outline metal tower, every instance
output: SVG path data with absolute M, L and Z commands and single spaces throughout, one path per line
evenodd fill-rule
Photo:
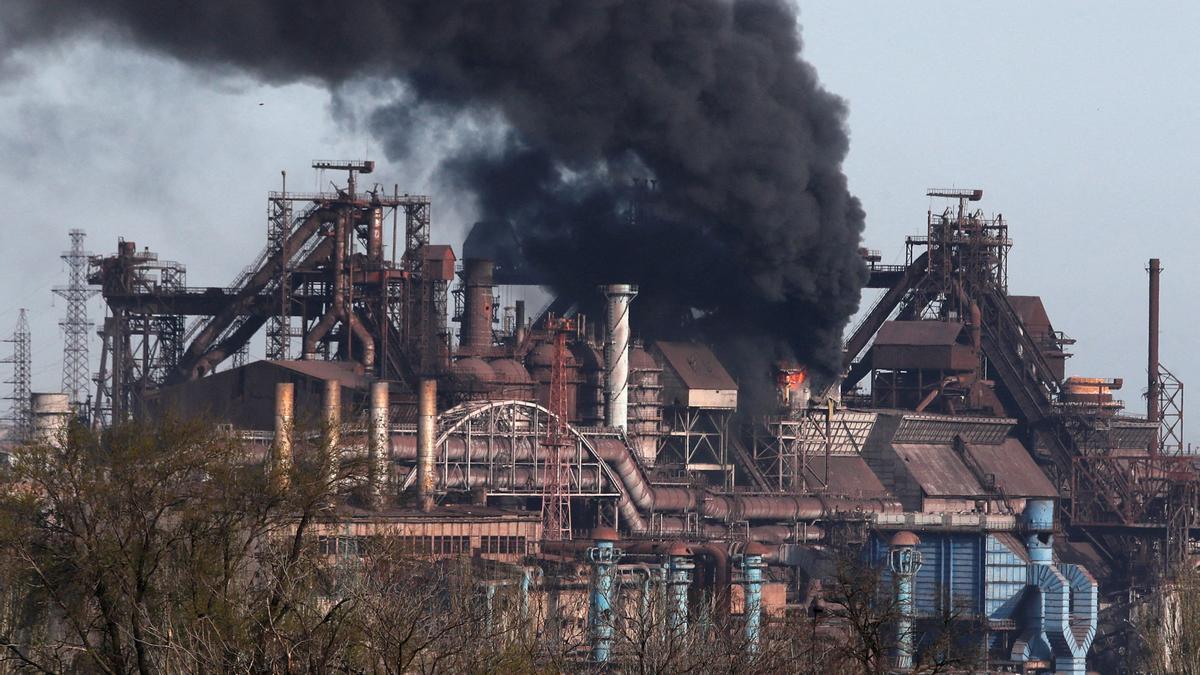
M 68 285 L 53 288 L 53 292 L 67 301 L 66 315 L 59 324 L 63 332 L 63 363 L 62 392 L 68 394 L 73 407 L 78 407 L 86 399 L 90 381 L 88 350 L 89 333 L 94 326 L 87 318 L 87 301 L 98 292 L 87 285 L 88 253 L 82 248 L 86 233 L 79 229 L 72 229 L 69 233 L 72 248 L 61 255 L 68 267 Z
M 30 391 L 31 385 L 31 336 L 25 308 L 21 308 L 12 338 L 5 340 L 14 344 L 13 355 L 0 362 L 13 364 L 13 375 L 6 383 L 12 384 L 12 394 L 8 399 L 12 401 L 10 418 L 15 438 L 19 440 L 29 439 L 32 426 Z
M 271 259 L 277 260 L 275 274 L 277 275 L 276 292 L 279 302 L 279 311 L 269 319 L 266 334 L 266 358 L 270 360 L 291 359 L 291 343 L 293 335 L 292 322 L 292 296 L 290 260 L 284 253 L 285 246 L 292 233 L 292 201 L 287 198 L 286 183 L 286 172 L 281 172 L 283 183 L 282 192 L 273 194 L 269 199 L 268 210 L 268 251 Z
M 552 317 L 547 318 L 547 327 L 554 341 L 554 357 L 552 366 L 548 408 L 551 414 L 547 424 L 547 434 L 544 444 L 548 452 L 545 467 L 542 506 L 543 539 L 550 541 L 570 540 L 572 531 L 570 496 L 570 482 L 569 451 L 572 444 L 567 426 L 568 422 L 566 367 L 567 353 L 566 339 L 568 334 L 574 331 L 574 322 L 570 319 Z

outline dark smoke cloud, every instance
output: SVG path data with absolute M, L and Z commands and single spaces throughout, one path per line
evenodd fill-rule
M 240 69 L 270 82 L 316 80 L 335 88 L 366 77 L 402 82 L 405 94 L 370 116 L 391 158 L 421 161 L 407 134 L 425 116 L 503 120 L 502 140 L 458 143 L 439 175 L 475 195 L 482 219 L 511 222 L 524 257 L 563 290 L 583 293 L 600 282 L 639 282 L 645 307 L 680 309 L 732 353 L 754 354 L 752 370 L 762 374 L 772 360 L 793 354 L 827 377 L 840 368 L 840 334 L 857 305 L 866 270 L 857 255 L 864 215 L 840 168 L 848 148 L 844 103 L 821 88 L 814 70 L 802 60 L 794 9 L 776 0 L 661 0 L 425 0 L 360 2 L 208 0 L 198 3 L 152 3 L 136 0 L 6 0 L 0 12 L 0 56 L 28 43 L 43 43 L 87 31 L 101 31 L 203 67 Z M 633 179 L 652 179 L 653 189 L 631 189 Z

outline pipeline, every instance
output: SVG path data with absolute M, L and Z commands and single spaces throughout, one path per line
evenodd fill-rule
M 334 256 L 334 284 L 332 305 L 303 340 L 303 348 L 304 358 L 311 359 L 316 352 L 316 344 L 334 325 L 340 319 L 346 327 L 363 344 L 362 365 L 369 370 L 374 366 L 375 346 L 374 340 L 353 311 L 347 304 L 346 299 L 350 289 L 347 283 L 346 256 L 346 245 L 349 234 L 349 213 L 344 211 L 338 214 L 335 231 Z

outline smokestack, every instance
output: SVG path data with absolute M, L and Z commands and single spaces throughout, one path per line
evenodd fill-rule
M 274 424 L 275 436 L 271 460 L 268 464 L 270 480 L 275 487 L 281 490 L 286 489 L 290 482 L 290 472 L 293 456 L 294 398 L 294 385 L 290 383 L 277 383 L 275 397 L 275 417 Z
M 341 407 L 341 389 L 339 380 L 325 380 L 322 405 L 323 415 L 323 455 L 322 460 L 326 478 L 327 489 L 332 493 L 336 491 L 336 483 L 340 457 L 339 449 L 340 443 Z
M 492 327 L 494 311 L 493 280 L 494 263 L 490 260 L 477 258 L 464 259 L 464 307 L 461 322 L 460 353 L 469 354 L 477 354 L 485 352 L 492 347 Z
M 612 284 L 602 287 L 607 300 L 606 316 L 607 330 L 605 341 L 605 422 L 607 426 L 626 429 L 628 414 L 628 390 L 630 343 L 629 305 L 638 292 L 637 286 L 626 284 Z
M 515 318 L 514 333 L 515 343 L 519 344 L 524 341 L 525 336 L 526 308 L 524 300 L 515 300 Z
M 427 512 L 433 509 L 434 502 L 435 480 L 435 450 L 434 445 L 436 432 L 437 400 L 437 379 L 427 378 L 420 380 L 418 394 L 418 413 L 417 444 L 418 460 L 417 469 L 418 493 L 421 509 Z
M 1156 423 L 1161 423 L 1161 412 L 1159 408 L 1159 302 L 1160 272 L 1161 274 L 1160 260 L 1152 257 L 1149 261 L 1148 343 L 1147 392 L 1147 420 Z M 1152 455 L 1159 451 L 1159 430 L 1156 429 L 1151 440 L 1149 450 Z
M 50 445 L 57 446 L 65 440 L 64 435 L 69 424 L 71 416 L 70 398 L 68 394 L 62 393 L 33 393 L 30 397 L 30 409 L 32 417 L 32 429 L 35 442 Z
M 376 382 L 371 385 L 369 417 L 367 501 L 370 508 L 376 509 L 383 505 L 383 488 L 388 467 L 389 433 L 389 390 L 387 382 Z

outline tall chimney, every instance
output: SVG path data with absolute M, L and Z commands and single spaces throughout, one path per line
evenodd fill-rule
M 367 502 L 370 507 L 376 509 L 383 505 L 383 488 L 388 468 L 389 433 L 388 382 L 376 382 L 371 385 L 369 414 Z
M 526 329 L 525 325 L 526 319 L 526 305 L 524 300 L 515 300 L 514 340 L 517 345 L 524 341 Z
M 494 311 L 493 280 L 494 264 L 491 260 L 475 258 L 465 259 L 463 272 L 465 289 L 463 314 L 461 321 L 460 352 L 467 354 L 477 354 L 485 352 L 493 345 L 492 328 Z
M 436 480 L 435 471 L 435 444 L 437 407 L 437 379 L 425 378 L 420 381 L 418 390 L 417 465 L 418 495 L 421 509 L 428 512 L 433 509 Z
M 628 416 L 628 391 L 630 343 L 629 305 L 638 292 L 637 286 L 627 284 L 612 284 L 602 287 L 607 300 L 606 314 L 605 359 L 605 422 L 607 426 L 626 429 Z
M 331 493 L 336 492 L 336 483 L 340 460 L 341 390 L 340 383 L 337 379 L 325 380 L 322 404 L 323 416 L 323 453 L 322 460 L 326 483 L 326 487 Z
M 294 398 L 294 385 L 290 383 L 277 383 L 276 388 L 274 429 L 275 433 L 272 455 L 267 467 L 272 484 L 279 489 L 286 489 L 290 482 L 290 472 L 293 456 Z
M 1148 323 L 1147 420 L 1156 424 L 1161 424 L 1161 411 L 1159 407 L 1159 313 L 1160 260 L 1152 257 L 1149 261 L 1149 318 Z M 1159 451 L 1159 435 L 1160 429 L 1156 428 L 1150 443 L 1149 452 L 1153 455 Z

